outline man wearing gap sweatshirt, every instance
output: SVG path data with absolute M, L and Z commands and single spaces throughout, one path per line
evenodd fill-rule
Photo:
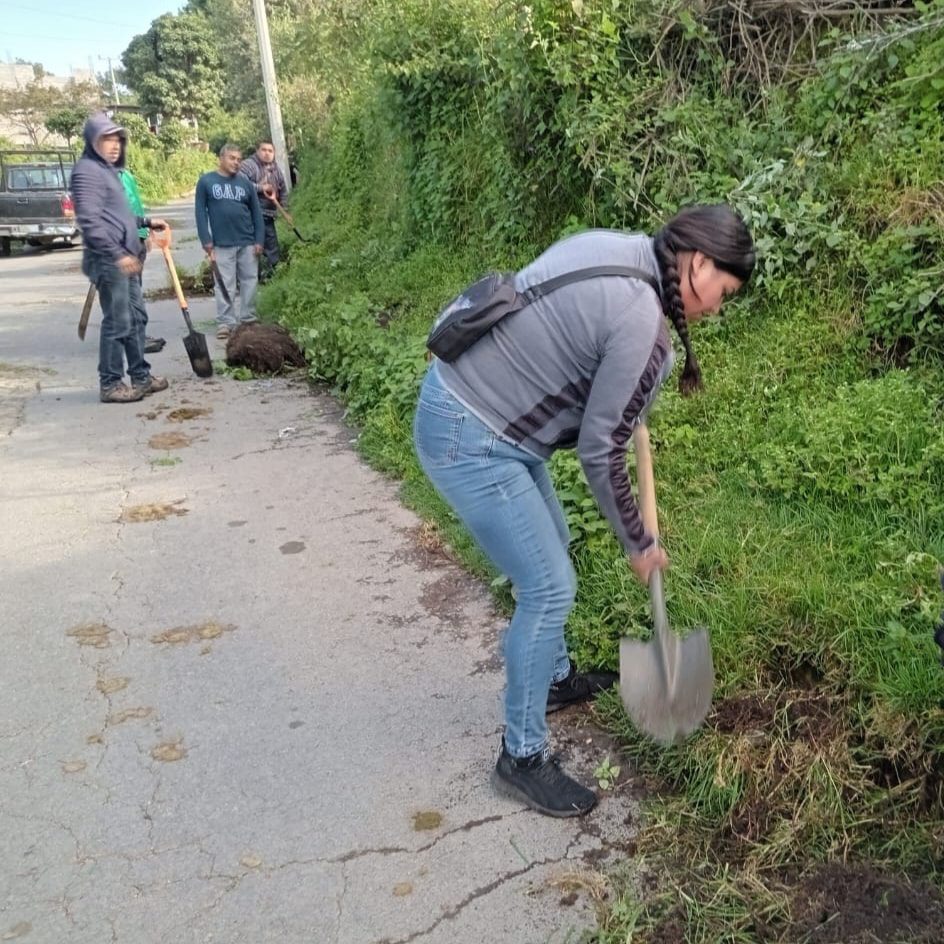
M 237 323 L 234 304 L 238 281 L 240 299 L 239 323 L 251 323 L 256 321 L 255 301 L 258 279 L 258 255 L 262 252 L 264 225 L 259 200 L 254 185 L 238 172 L 241 156 L 240 148 L 227 143 L 220 149 L 218 170 L 201 175 L 197 185 L 195 200 L 196 224 L 200 241 L 214 268 L 214 281 L 218 328 L 216 338 L 226 340 Z
M 84 130 L 85 148 L 71 176 L 71 188 L 77 219 L 83 238 L 83 272 L 97 288 L 103 312 L 100 334 L 99 369 L 101 401 L 109 403 L 133 402 L 169 386 L 166 380 L 152 375 L 144 354 L 147 317 L 138 276 L 145 256 L 145 249 L 138 232 L 139 228 L 162 229 L 167 225 L 164 220 L 135 216 L 129 207 L 119 173 L 125 167 L 127 132 L 102 112 L 89 117 Z M 124 385 L 125 359 L 131 386 Z

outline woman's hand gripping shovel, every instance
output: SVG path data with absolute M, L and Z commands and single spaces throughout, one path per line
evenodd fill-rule
M 651 573 L 649 588 L 654 628 L 650 641 L 622 639 L 620 645 L 620 695 L 629 716 L 638 729 L 662 744 L 671 744 L 687 736 L 699 727 L 710 709 L 714 679 L 711 649 L 707 630 L 700 626 L 683 638 L 674 633 L 668 623 L 665 607 L 661 569 Z M 646 529 L 658 539 L 658 521 L 648 428 L 641 422 L 633 433 L 641 511 Z
M 184 338 L 184 345 L 194 372 L 199 377 L 206 378 L 213 375 L 213 368 L 205 335 L 195 331 L 190 316 L 187 302 L 184 296 L 170 251 L 171 231 L 169 227 L 152 231 L 152 244 L 160 249 L 166 262 L 180 307 L 189 332 Z

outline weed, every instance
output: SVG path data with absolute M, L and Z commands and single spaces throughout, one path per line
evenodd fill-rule
M 255 379 L 255 375 L 252 370 L 244 366 L 231 366 L 222 360 L 213 361 L 214 373 L 221 376 L 225 376 L 238 381 L 245 381 Z
M 594 776 L 600 788 L 605 791 L 612 789 L 615 785 L 621 770 L 620 766 L 612 764 L 609 756 L 606 756 L 594 770 Z

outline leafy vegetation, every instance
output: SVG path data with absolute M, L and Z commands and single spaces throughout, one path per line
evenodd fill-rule
M 213 362 L 214 373 L 219 376 L 225 376 L 237 381 L 242 381 L 253 380 L 256 376 L 250 368 L 241 365 L 237 366 L 231 366 L 227 364 L 225 360 L 218 360 Z
M 81 138 L 83 128 L 88 115 L 88 109 L 78 105 L 65 105 L 51 112 L 44 117 L 44 126 L 50 132 L 65 138 L 69 148 L 73 147 L 73 141 Z
M 529 5 L 481 0 L 328 0 L 301 14 L 285 67 L 312 90 L 295 220 L 322 237 L 316 246 L 293 244 L 289 265 L 262 293 L 264 307 L 295 328 L 317 379 L 333 384 L 362 428 L 361 446 L 377 465 L 404 480 L 404 492 L 480 574 L 489 568 L 417 469 L 410 441 L 412 409 L 425 365 L 423 340 L 436 308 L 485 268 L 517 266 L 562 234 L 591 225 L 651 230 L 685 202 L 728 200 L 748 219 L 761 254 L 756 282 L 724 315 L 692 331 L 709 391 L 688 401 L 666 388 L 652 422 L 662 525 L 674 565 L 667 582 L 672 625 L 711 627 L 718 675 L 717 705 L 704 730 L 680 747 L 658 750 L 634 731 L 615 696 L 602 703 L 601 715 L 621 736 L 627 753 L 673 788 L 654 807 L 639 846 L 660 890 L 640 899 L 636 885 L 615 880 L 596 940 L 731 942 L 798 939 L 797 890 L 829 864 L 855 859 L 940 880 L 944 862 L 944 681 L 930 633 L 941 602 L 936 580 L 944 552 L 944 279 L 944 4 L 761 5 L 750 23 L 730 0 L 691 5 L 650 0 L 534 0 Z M 558 454 L 551 465 L 571 528 L 580 590 L 567 635 L 578 663 L 616 665 L 620 634 L 646 631 L 647 603 L 593 501 L 574 455 Z
M 201 120 L 208 115 L 218 100 L 222 89 L 219 55 L 213 39 L 213 29 L 209 21 L 200 14 L 186 12 L 178 15 L 165 14 L 155 19 L 147 32 L 134 37 L 122 57 L 126 81 L 135 91 L 142 107 L 150 114 L 160 113 L 169 117 Z
M 209 153 L 188 149 L 182 149 L 168 153 L 138 144 L 133 138 L 128 148 L 127 164 L 137 180 L 142 197 L 146 205 L 153 206 L 192 190 L 201 174 L 215 166 L 216 160 Z

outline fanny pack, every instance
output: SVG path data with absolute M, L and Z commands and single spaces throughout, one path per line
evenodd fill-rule
M 490 331 L 501 319 L 522 309 L 555 290 L 571 283 L 603 276 L 627 277 L 644 281 L 662 298 L 659 286 L 652 274 L 636 268 L 616 266 L 596 266 L 562 274 L 518 292 L 514 286 L 515 272 L 489 273 L 472 284 L 444 307 L 436 318 L 427 340 L 427 347 L 436 357 L 448 363 L 453 361 Z

